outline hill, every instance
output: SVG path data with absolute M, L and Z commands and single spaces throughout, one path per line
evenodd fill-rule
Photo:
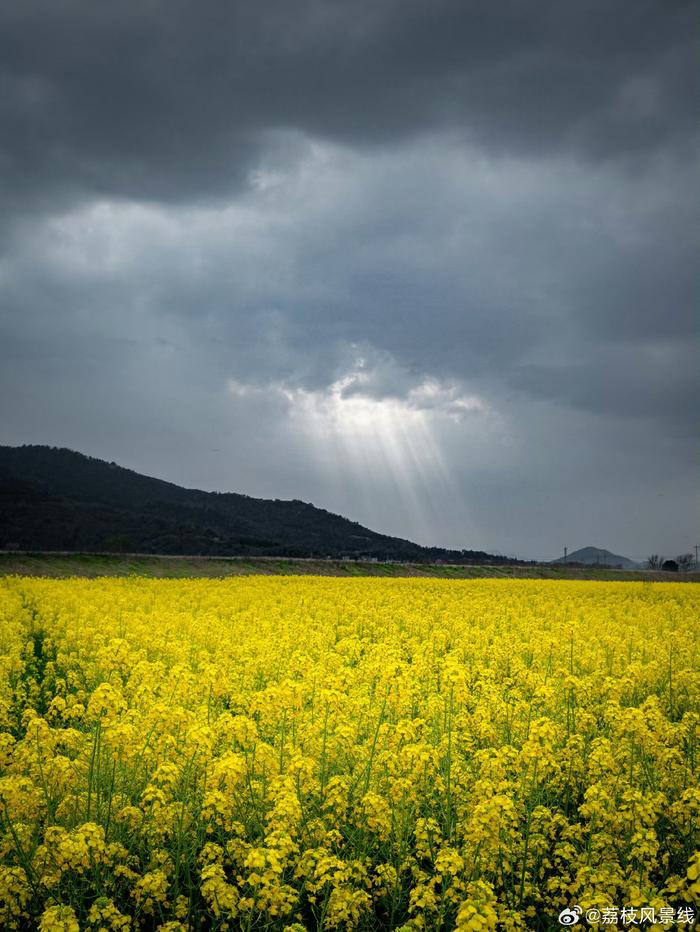
M 587 546 L 567 555 L 556 559 L 550 562 L 558 564 L 568 563 L 579 564 L 589 566 L 596 565 L 612 567 L 620 567 L 626 569 L 635 569 L 639 568 L 640 564 L 626 557 L 614 554 L 608 550 L 591 546 Z
M 235 493 L 217 493 L 185 488 L 67 449 L 44 446 L 0 447 L 0 548 L 37 551 L 124 552 L 219 556 L 246 555 L 352 558 L 430 562 L 442 560 L 457 563 L 505 563 L 507 559 L 482 552 L 423 547 L 407 540 L 379 534 L 352 521 L 301 501 L 266 500 Z

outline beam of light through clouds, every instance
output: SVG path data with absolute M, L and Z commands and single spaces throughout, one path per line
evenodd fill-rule
M 289 427 L 300 438 L 322 474 L 322 481 L 335 490 L 336 497 L 342 488 L 351 488 L 356 505 L 367 523 L 371 523 L 373 504 L 379 490 L 388 487 L 389 499 L 403 517 L 397 527 L 410 527 L 412 540 L 434 545 L 445 532 L 447 508 L 465 515 L 466 505 L 446 463 L 434 430 L 434 419 L 459 425 L 466 416 L 484 411 L 480 398 L 460 396 L 456 385 L 444 386 L 432 379 L 413 387 L 405 396 L 376 398 L 366 392 L 375 374 L 366 371 L 364 360 L 360 359 L 353 370 L 323 390 L 311 390 L 275 385 L 261 389 L 230 380 L 229 389 L 237 399 L 253 399 L 270 394 L 286 404 Z M 473 526 L 464 532 L 474 533 Z

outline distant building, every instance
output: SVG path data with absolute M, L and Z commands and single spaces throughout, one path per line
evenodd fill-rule
M 663 562 L 661 569 L 665 571 L 675 572 L 679 572 L 679 565 L 677 561 L 672 559 L 668 559 Z

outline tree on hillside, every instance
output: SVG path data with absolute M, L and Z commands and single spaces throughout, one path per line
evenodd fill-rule
M 655 570 L 660 568 L 663 562 L 663 557 L 657 554 L 653 554 L 647 558 L 648 567 Z
M 678 563 L 680 571 L 688 571 L 694 563 L 694 557 L 692 553 L 685 553 L 676 557 L 676 562 Z

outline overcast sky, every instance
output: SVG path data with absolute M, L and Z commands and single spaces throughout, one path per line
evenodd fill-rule
M 188 486 L 310 501 L 381 531 L 428 543 L 548 558 L 591 544 L 641 559 L 654 551 L 673 556 L 699 543 L 698 486 L 700 247 L 698 4 L 681 0 L 164 0 L 5 0 L 0 8 L 0 442 L 62 445 Z

